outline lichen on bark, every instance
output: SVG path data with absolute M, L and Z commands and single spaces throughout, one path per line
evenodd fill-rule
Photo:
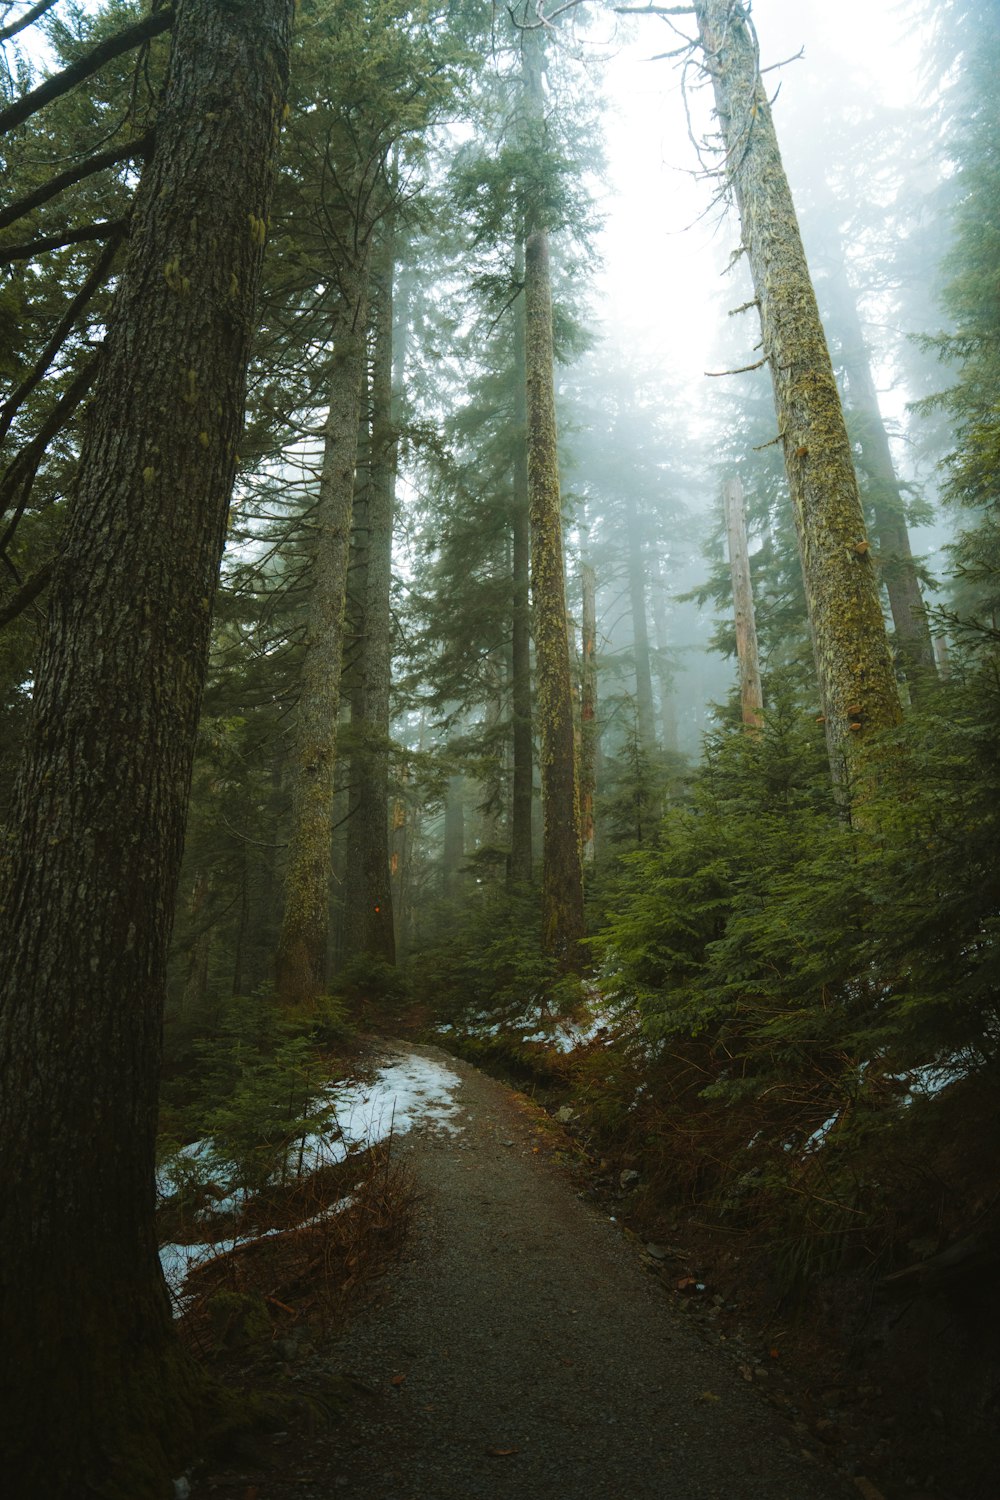
M 800 554 L 824 718 L 834 778 L 849 787 L 859 771 L 862 746 L 869 736 L 898 723 L 902 713 L 843 413 L 767 97 L 761 78 L 749 10 L 740 0 L 694 0 L 705 70 L 711 78 L 725 149 L 725 173 L 736 200 L 761 323 L 764 356 L 769 365 Z

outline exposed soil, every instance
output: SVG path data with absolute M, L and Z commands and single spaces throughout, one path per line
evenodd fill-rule
M 332 1429 L 310 1436 L 279 1434 L 245 1464 L 201 1476 L 190 1494 L 276 1500 L 356 1494 L 368 1500 L 463 1500 L 538 1494 L 559 1500 L 850 1500 L 879 1494 L 864 1478 L 843 1475 L 814 1434 L 769 1405 L 754 1376 L 718 1328 L 696 1327 L 678 1306 L 672 1278 L 654 1274 L 650 1256 L 579 1189 L 566 1165 L 568 1143 L 543 1112 L 505 1086 L 435 1048 L 410 1047 L 460 1075 L 458 1133 L 422 1128 L 396 1141 L 395 1152 L 411 1169 L 418 1197 L 414 1226 L 401 1260 L 341 1334 L 302 1354 L 303 1380 L 346 1375 L 358 1395 Z

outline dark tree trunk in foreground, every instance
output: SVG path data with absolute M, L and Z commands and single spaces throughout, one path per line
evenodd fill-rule
M 741 696 L 741 711 L 744 725 L 751 729 L 759 729 L 763 722 L 763 702 L 753 596 L 749 561 L 743 486 L 737 477 L 726 481 L 724 487 L 725 521 L 733 592 L 736 644 Z
M 902 713 L 843 414 L 766 94 L 758 69 L 754 38 L 741 0 L 694 0 L 706 68 L 711 77 L 726 151 L 726 169 L 736 195 L 761 323 L 764 355 L 769 365 L 800 552 L 819 683 L 834 774 L 838 778 L 846 758 L 849 774 L 866 735 L 897 724 Z
M 514 304 L 514 446 L 512 510 L 512 649 L 511 653 L 513 740 L 510 883 L 528 885 L 533 876 L 532 822 L 533 780 L 530 578 L 530 519 L 527 462 L 527 418 L 525 376 L 525 298 L 519 295 Z M 514 276 L 523 279 L 523 247 L 517 244 Z
M 393 238 L 388 223 L 373 278 L 374 340 L 371 387 L 372 412 L 369 469 L 365 511 L 366 528 L 365 565 L 359 584 L 362 626 L 357 667 L 357 690 L 352 708 L 352 727 L 357 738 L 351 762 L 353 808 L 348 832 L 349 860 L 346 874 L 345 947 L 347 954 L 363 953 L 395 963 L 395 943 L 389 863 L 388 797 L 391 666 L 392 651 L 391 608 L 392 550 L 398 442 L 393 411 Z
M 190 1442 L 203 1392 L 175 1338 L 154 1233 L 154 1155 L 164 978 L 213 604 L 244 407 L 245 381 L 285 85 L 293 0 L 180 0 L 155 152 L 138 193 L 126 266 L 109 324 L 105 353 L 87 424 L 77 486 L 56 578 L 0 894 L 4 962 L 0 978 L 0 1142 L 3 1365 L 0 1428 L 4 1488 L 12 1496 L 162 1497 L 177 1453 Z
M 293 785 L 293 805 L 282 924 L 276 965 L 278 994 L 284 1005 L 308 1005 L 324 992 L 330 920 L 334 783 L 344 641 L 344 621 L 358 443 L 359 409 L 366 367 L 366 331 L 369 269 L 366 254 L 357 265 L 341 267 L 341 291 L 332 334 L 333 352 L 318 503 L 312 522 L 313 554 L 297 717 Z
M 563 550 L 554 389 L 552 315 L 548 233 L 536 205 L 529 205 L 525 257 L 526 376 L 531 537 L 531 575 L 537 672 L 537 701 L 540 747 L 543 830 L 542 906 L 544 948 L 568 970 L 578 968 L 582 961 L 580 942 L 584 934 L 583 886 Z M 543 150 L 544 124 L 541 30 L 525 31 L 523 41 L 527 135 L 537 151 Z
M 879 550 L 879 564 L 889 600 L 898 655 L 913 702 L 936 681 L 937 673 L 933 645 L 917 570 L 912 554 L 901 488 L 897 477 L 888 435 L 879 404 L 855 294 L 849 283 L 841 255 L 830 276 L 834 315 L 842 340 L 841 356 L 848 386 L 848 403 L 856 417 L 861 454 L 861 468 L 868 477 Z

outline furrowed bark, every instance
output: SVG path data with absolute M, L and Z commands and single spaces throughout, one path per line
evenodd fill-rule
M 834 779 L 851 781 L 866 736 L 897 724 L 902 715 L 843 414 L 765 90 L 760 79 L 755 41 L 741 0 L 696 0 L 695 11 L 726 150 L 725 170 L 736 198 L 761 321 L 764 354 L 769 364 L 800 553 L 818 677 Z
M 212 610 L 244 410 L 246 374 L 286 80 L 293 0 L 256 0 L 255 5 L 181 0 L 158 130 L 158 151 L 142 177 L 127 257 L 85 431 L 78 480 L 51 596 L 29 736 L 0 881 L 0 1181 L 0 1225 L 4 1254 L 0 1310 L 5 1346 L 0 1388 L 0 1434 L 5 1484 L 12 1494 L 150 1500 L 163 1495 L 179 1451 L 190 1442 L 206 1393 L 175 1337 L 154 1227 L 154 1155 L 164 980 Z

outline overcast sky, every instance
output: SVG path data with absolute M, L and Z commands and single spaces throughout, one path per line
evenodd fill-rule
M 645 18 L 630 23 L 631 35 L 605 65 L 605 86 L 611 105 L 606 122 L 609 194 L 604 206 L 608 222 L 600 244 L 605 264 L 595 287 L 594 309 L 608 328 L 624 327 L 627 344 L 694 381 L 709 365 L 720 270 L 739 238 L 733 218 L 722 224 L 717 210 L 690 228 L 711 202 L 712 185 L 691 175 L 696 165 L 681 104 L 679 72 L 676 63 L 645 59 L 678 43 L 663 23 Z M 774 115 L 780 141 L 784 116 L 793 107 L 809 100 L 810 80 L 835 74 L 856 82 L 860 75 L 874 100 L 901 107 L 917 98 L 918 45 L 896 0 L 758 0 L 753 9 L 764 68 L 793 56 L 805 45 L 805 57 L 768 76 L 773 89 L 781 84 Z

